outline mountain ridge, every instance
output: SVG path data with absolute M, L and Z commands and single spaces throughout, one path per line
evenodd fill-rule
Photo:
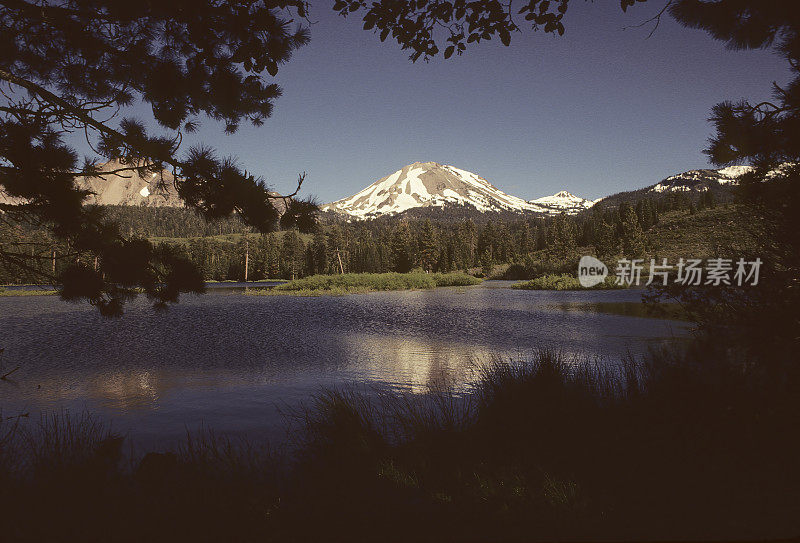
M 575 195 L 565 190 L 550 196 L 527 200 L 506 193 L 481 176 L 454 166 L 429 161 L 412 163 L 372 183 L 354 195 L 321 206 L 323 216 L 349 220 L 364 220 L 401 215 L 408 216 L 438 216 L 490 215 L 494 214 L 551 216 L 561 214 L 576 215 L 594 207 L 603 208 L 643 198 L 660 198 L 675 194 L 690 196 L 710 192 L 721 201 L 733 199 L 732 187 L 737 185 L 741 176 L 753 169 L 748 166 L 731 166 L 720 169 L 696 169 L 672 175 L 655 184 L 590 200 Z M 115 160 L 100 166 L 102 177 L 80 177 L 76 179 L 76 186 L 91 192 L 84 203 L 91 205 L 111 205 L 161 207 L 185 207 L 175 188 L 175 180 L 170 172 L 140 174 L 134 171 L 110 173 L 124 166 Z M 0 203 L 13 204 L 24 203 L 19 199 L 11 198 L 0 190 Z
M 752 171 L 752 167 L 736 165 L 718 169 L 696 169 L 672 175 L 656 183 L 639 188 L 612 194 L 592 200 L 585 199 L 563 190 L 553 195 L 530 200 L 526 200 L 507 194 L 476 174 L 455 167 L 434 162 L 415 162 L 373 183 L 352 196 L 321 206 L 324 213 L 348 220 L 366 220 L 397 215 L 423 217 L 431 215 L 424 210 L 438 210 L 446 214 L 464 215 L 471 208 L 473 214 L 484 215 L 491 213 L 504 215 L 531 214 L 541 216 L 551 216 L 560 214 L 577 215 L 595 207 L 602 208 L 618 205 L 624 201 L 633 201 L 644 198 L 658 199 L 675 194 L 686 196 L 697 196 L 710 191 L 720 202 L 733 200 L 733 187 L 738 185 L 740 176 Z M 414 169 L 433 169 L 433 178 L 442 173 L 447 177 L 451 174 L 457 176 L 467 189 L 446 193 L 448 178 L 441 186 L 441 190 L 416 193 L 407 181 L 409 172 L 413 172 L 412 177 L 419 177 L 421 173 Z M 403 199 L 398 205 L 391 194 L 403 194 Z M 474 188 L 479 193 L 477 199 L 467 191 Z M 775 170 L 776 175 L 783 166 Z

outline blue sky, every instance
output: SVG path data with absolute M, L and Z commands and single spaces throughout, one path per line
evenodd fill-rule
M 297 51 L 274 79 L 284 88 L 272 117 L 261 128 L 243 127 L 233 136 L 224 135 L 220 126 L 208 120 L 187 142 L 205 141 L 224 154 L 234 155 L 245 169 L 262 176 L 277 190 L 291 190 L 299 172 L 306 171 L 305 193 L 325 203 L 351 194 L 413 161 L 445 162 L 481 175 L 506 192 L 528 199 L 566 190 L 590 199 L 651 184 L 677 172 L 709 166 L 701 151 L 712 131 L 707 119 L 712 105 L 726 99 L 768 99 L 771 81 L 785 82 L 789 74 L 779 57 L 767 51 L 730 51 L 701 31 L 683 28 L 666 16 L 652 38 L 646 39 L 650 28 L 622 30 L 653 15 L 662 4 L 652 1 L 622 14 L 618 2 L 573 2 L 565 19 L 566 32 L 563 38 L 529 30 L 514 35 L 508 49 L 495 40 L 470 48 L 463 56 L 412 64 L 395 42 L 381 43 L 374 34 L 362 30 L 358 18 L 344 19 L 327 10 L 328 2 L 318 2 L 312 10 L 311 44 Z

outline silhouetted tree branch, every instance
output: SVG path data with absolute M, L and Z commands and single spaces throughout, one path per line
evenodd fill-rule
M 293 50 L 308 42 L 308 31 L 295 21 L 306 19 L 307 7 L 304 1 L 214 0 L 157 2 L 97 1 L 83 0 L 49 1 L 1 0 L 0 11 L 0 113 L 0 188 L 7 201 L 0 203 L 0 214 L 46 225 L 79 256 L 55 278 L 40 275 L 60 285 L 62 298 L 86 298 L 105 314 L 120 314 L 123 303 L 141 290 L 159 306 L 176 300 L 180 292 L 201 292 L 204 286 L 197 271 L 178 255 L 138 239 L 127 238 L 99 211 L 81 205 L 89 193 L 75 185 L 76 176 L 101 177 L 129 172 L 161 174 L 169 168 L 180 198 L 210 220 L 237 213 L 246 224 L 265 232 L 278 227 L 280 212 L 275 202 L 292 211 L 293 219 L 281 222 L 308 229 L 313 227 L 314 204 L 296 200 L 306 174 L 299 176 L 296 191 L 282 196 L 270 191 L 263 180 L 239 169 L 231 158 L 218 158 L 210 147 L 191 148 L 183 157 L 178 155 L 184 131 L 195 131 L 200 115 L 222 123 L 226 132 L 234 132 L 243 121 L 258 126 L 269 116 L 280 89 L 261 74 L 276 75 L 279 66 L 289 60 Z M 80 130 L 93 150 L 101 157 L 121 164 L 103 172 L 93 159 L 85 159 L 79 168 L 77 153 L 62 142 L 63 135 Z M 127 117 L 116 121 L 118 114 L 137 100 L 150 105 L 155 122 L 172 135 L 152 137 L 144 123 Z

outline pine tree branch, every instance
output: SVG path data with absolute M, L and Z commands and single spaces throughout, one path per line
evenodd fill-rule
M 80 11 L 57 5 L 50 5 L 42 3 L 37 5 L 31 4 L 22 0 L 3 0 L 3 5 L 24 13 L 28 16 L 35 18 L 48 23 L 54 20 L 60 20 L 66 17 L 71 16 L 79 17 L 85 19 L 88 14 Z M 93 10 L 91 14 L 91 19 L 95 20 L 110 21 L 107 17 L 103 16 L 101 10 Z
M 654 26 L 649 33 L 646 39 L 648 39 L 654 35 L 660 24 L 662 16 L 666 13 L 666 11 L 673 2 L 673 0 L 668 0 L 661 10 L 654 16 L 640 23 L 623 27 L 623 31 L 629 28 L 640 28 L 648 24 L 648 23 L 655 22 Z
M 85 124 L 97 130 L 122 142 L 133 149 L 141 149 L 141 143 L 96 120 L 85 111 L 33 82 L 17 76 L 4 67 L 0 66 L 0 79 L 21 87 L 37 95 L 46 101 L 63 109 Z M 177 170 L 182 170 L 188 166 L 184 163 L 170 156 L 156 155 L 149 153 L 142 153 L 161 162 L 168 164 Z M 297 189 L 292 193 L 287 195 L 274 195 L 266 194 L 266 198 L 274 200 L 281 199 L 286 200 L 294 197 L 299 193 L 305 176 L 301 175 L 298 179 Z

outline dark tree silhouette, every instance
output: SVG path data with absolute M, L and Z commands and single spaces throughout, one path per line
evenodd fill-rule
M 261 75 L 265 72 L 273 77 L 295 49 L 308 41 L 308 31 L 292 20 L 306 17 L 306 4 L 300 0 L 270 1 L 171 0 L 167 2 L 115 0 L 75 0 L 53 1 L 1 0 L 0 13 L 0 203 L 0 222 L 45 224 L 69 246 L 69 262 L 56 277 L 42 271 L 36 251 L 24 251 L 7 243 L 0 247 L 0 260 L 36 272 L 61 287 L 61 296 L 69 300 L 87 299 L 106 315 L 120 314 L 124 303 L 142 289 L 157 305 L 176 301 L 180 292 L 199 292 L 204 287 L 199 273 L 188 261 L 164 249 L 155 249 L 146 241 L 125 236 L 97 210 L 81 206 L 87 192 L 76 187 L 76 176 L 100 176 L 171 172 L 179 197 L 209 220 L 237 213 L 246 224 L 264 232 L 276 228 L 282 210 L 281 226 L 311 228 L 315 205 L 294 198 L 298 191 L 284 196 L 269 192 L 264 181 L 238 168 L 232 159 L 218 158 L 212 149 L 200 146 L 178 155 L 183 132 L 195 131 L 200 116 L 224 123 L 226 132 L 234 132 L 243 121 L 260 126 L 269 115 L 281 89 Z M 93 160 L 79 161 L 77 153 L 64 142 L 65 134 L 82 132 L 98 156 L 119 162 L 120 167 L 103 174 Z M 129 118 L 115 119 L 123 108 L 138 101 L 148 104 L 158 125 L 170 135 L 151 135 L 143 122 Z
M 758 288 L 745 291 L 733 288 L 711 289 L 702 293 L 684 292 L 678 296 L 701 315 L 704 321 L 719 330 L 746 330 L 736 338 L 740 344 L 743 338 L 751 362 L 760 361 L 796 368 L 796 349 L 800 334 L 800 318 L 796 309 L 800 303 L 800 148 L 800 12 L 796 2 L 785 0 L 766 2 L 751 0 L 723 0 L 718 2 L 681 0 L 670 5 L 670 13 L 684 25 L 704 30 L 733 49 L 770 48 L 783 57 L 790 66 L 794 78 L 785 86 L 773 83 L 773 99 L 754 103 L 746 101 L 720 103 L 714 107 L 711 118 L 716 130 L 705 152 L 716 165 L 748 163 L 755 169 L 742 177 L 739 196 L 747 211 L 742 218 L 757 240 L 757 252 L 751 256 L 764 260 L 763 279 Z

